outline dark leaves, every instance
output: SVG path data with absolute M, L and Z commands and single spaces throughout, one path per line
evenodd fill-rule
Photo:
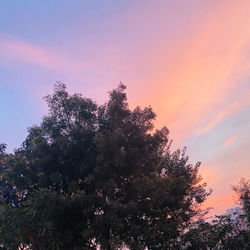
M 0 185 L 1 192 L 8 198 L 2 198 L 2 213 L 0 231 L 0 236 L 2 243 L 9 247 L 18 246 L 22 243 L 27 245 L 31 244 L 34 249 L 77 249 L 90 248 L 94 249 L 99 245 L 103 249 L 116 249 L 125 245 L 133 249 L 169 249 L 177 246 L 182 232 L 186 229 L 192 218 L 199 213 L 199 204 L 205 200 L 208 194 L 198 175 L 199 163 L 195 165 L 190 164 L 185 154 L 185 150 L 181 151 L 171 152 L 168 137 L 169 129 L 154 130 L 153 122 L 156 116 L 151 107 L 142 109 L 138 107 L 133 110 L 129 109 L 125 91 L 126 87 L 122 84 L 110 92 L 110 97 L 107 103 L 98 107 L 93 101 L 78 94 L 71 95 L 67 92 L 64 84 L 58 83 L 55 87 L 53 94 L 45 97 L 49 107 L 49 114 L 43 118 L 41 125 L 30 128 L 28 135 L 21 148 L 16 151 L 14 155 L 9 155 L 4 153 L 5 145 L 0 146 L 0 164 L 3 174 L 11 189 L 9 191 Z M 3 223 L 9 224 L 13 228 L 13 221 L 9 216 L 16 220 L 16 230 L 7 232 Z M 14 189 L 13 196 L 7 197 L 6 193 L 11 195 Z M 8 241 L 12 237 L 14 244 Z M 10 201 L 15 206 L 9 207 Z

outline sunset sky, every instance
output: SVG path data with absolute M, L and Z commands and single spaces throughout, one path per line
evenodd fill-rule
M 53 85 L 58 81 L 64 82 L 71 93 L 77 92 L 92 98 L 101 104 L 107 100 L 108 96 L 107 92 L 116 86 L 120 81 L 126 84 L 130 107 L 151 105 L 157 114 L 156 127 L 167 126 L 170 131 L 170 136 L 174 141 L 173 148 L 187 146 L 187 153 L 190 157 L 190 162 L 202 161 L 200 172 L 210 188 L 214 190 L 207 204 L 214 207 L 214 212 L 219 212 L 234 205 L 231 185 L 236 184 L 243 177 L 247 179 L 250 175 L 250 1 L 238 0 L 174 0 L 109 0 L 105 1 L 91 0 L 42 0 L 38 1 L 2 0 L 0 4 L 0 142 L 7 143 L 9 152 L 20 146 L 27 134 L 27 128 L 40 122 L 47 109 L 42 97 L 53 91 Z

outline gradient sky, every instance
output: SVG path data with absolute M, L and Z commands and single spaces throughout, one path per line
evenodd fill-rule
M 250 178 L 250 172 L 250 63 L 250 2 L 242 0 L 174 0 L 143 0 L 109 0 L 105 1 L 91 0 L 43 0 L 37 1 L 1 0 L 0 5 L 0 106 L 1 110 L 0 127 L 0 142 L 8 143 L 8 152 L 20 146 L 27 134 L 27 128 L 40 122 L 47 109 L 42 97 L 51 91 L 56 80 L 66 83 L 70 92 L 78 92 L 101 103 L 108 99 L 107 92 L 113 88 L 121 81 L 127 85 L 130 107 L 151 105 L 158 116 L 156 123 L 157 128 L 165 125 L 169 128 L 176 148 L 186 146 L 191 162 L 202 161 L 200 172 L 214 191 L 206 204 L 214 207 L 214 212 L 218 212 L 233 205 L 231 185 L 237 184 L 241 177 Z

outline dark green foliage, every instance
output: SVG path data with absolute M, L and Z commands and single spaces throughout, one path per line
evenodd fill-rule
M 168 129 L 153 130 L 153 122 L 155 115 L 150 107 L 142 109 L 138 107 L 133 110 L 129 109 L 125 92 L 125 86 L 121 84 L 111 92 L 109 101 L 104 106 L 97 106 L 92 100 L 76 95 L 68 95 L 64 84 L 56 84 L 54 95 L 50 95 L 45 98 L 49 107 L 49 114 L 43 118 L 41 125 L 30 128 L 28 136 L 20 149 L 16 150 L 14 154 L 4 154 L 4 146 L 0 146 L 0 155 L 2 176 L 15 192 L 13 197 L 18 197 L 16 202 L 8 202 L 4 200 L 1 206 L 0 223 L 0 242 L 9 249 L 16 249 L 20 244 L 31 245 L 33 249 L 96 249 L 98 244 L 103 249 L 117 249 L 124 245 L 132 249 L 171 249 L 179 247 L 181 234 L 190 226 L 192 218 L 200 213 L 199 206 L 206 198 L 208 194 L 205 189 L 205 185 L 200 183 L 201 179 L 198 175 L 199 162 L 194 166 L 188 163 L 188 159 L 185 155 L 185 150 L 171 153 L 169 148 L 168 135 Z

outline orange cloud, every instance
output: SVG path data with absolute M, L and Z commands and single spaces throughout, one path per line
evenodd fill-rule
M 232 102 L 231 96 L 235 89 L 240 88 L 240 80 L 245 79 L 249 74 L 246 69 L 249 69 L 249 65 L 242 60 L 245 50 L 249 48 L 250 34 L 250 30 L 247 28 L 250 24 L 250 17 L 247 10 L 250 10 L 250 3 L 245 1 L 233 1 L 227 2 L 223 1 L 223 3 L 213 3 L 210 7 L 205 18 L 197 21 L 198 25 L 193 29 L 190 29 L 189 35 L 176 43 L 172 54 L 168 55 L 163 54 L 162 58 L 157 58 L 159 61 L 150 82 L 147 94 L 160 117 L 158 125 L 167 124 L 174 136 L 180 142 L 185 138 L 190 135 L 190 132 L 200 126 L 209 117 L 214 117 L 216 118 L 198 132 L 205 133 L 232 114 L 237 113 L 241 108 L 241 103 L 232 105 L 227 103 Z M 241 79 L 234 79 L 241 74 Z M 157 49 L 164 51 L 163 47 Z
M 250 159 L 249 152 L 249 147 L 248 138 L 246 133 L 241 132 L 229 138 L 225 143 L 227 143 L 228 150 L 223 150 L 223 153 L 218 155 L 218 157 L 209 160 L 211 165 L 202 165 L 200 171 L 201 175 L 204 177 L 204 181 L 208 182 L 208 187 L 213 189 L 213 192 L 211 196 L 204 205 L 204 207 L 213 207 L 216 209 L 211 213 L 217 213 L 235 205 L 236 198 L 235 194 L 232 189 L 232 185 L 236 185 L 243 176 L 248 180 L 250 176 L 249 159 Z M 243 136 L 244 134 L 244 138 L 247 142 L 239 144 L 234 148 L 228 147 L 233 144 L 236 140 Z
M 208 200 L 204 202 L 205 203 L 201 206 L 204 208 L 213 208 L 210 212 L 210 214 L 219 214 L 223 212 L 227 209 L 231 207 L 236 205 L 236 200 L 234 195 L 232 194 L 228 194 L 230 195 L 223 195 L 215 197 L 208 198 Z
M 201 166 L 200 170 L 199 168 L 199 173 L 202 177 L 204 181 L 205 182 L 209 184 L 210 185 L 212 185 L 218 178 L 216 171 L 215 170 L 214 171 L 215 167 L 209 166 Z

